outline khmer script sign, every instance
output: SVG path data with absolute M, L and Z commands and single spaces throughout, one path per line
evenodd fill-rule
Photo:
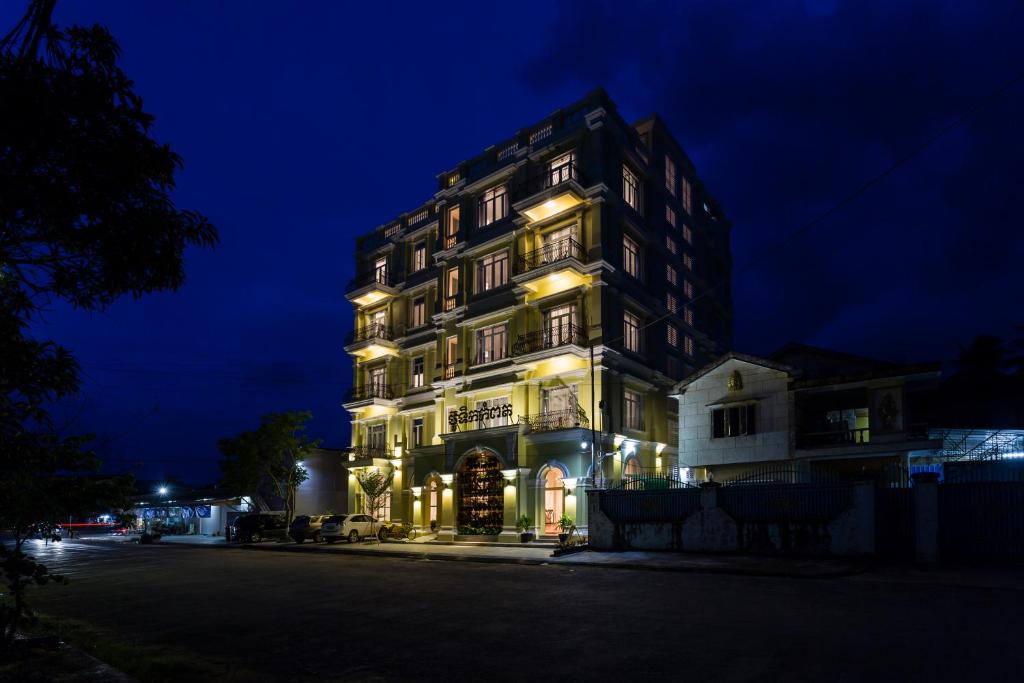
M 464 405 L 457 411 L 451 411 L 449 414 L 449 425 L 452 431 L 456 430 L 460 424 L 475 423 L 481 423 L 491 419 L 496 419 L 504 417 L 511 417 L 513 410 L 510 404 L 503 405 L 483 406 L 469 411 Z

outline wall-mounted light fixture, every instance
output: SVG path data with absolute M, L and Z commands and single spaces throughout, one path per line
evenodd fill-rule
M 412 492 L 415 500 L 419 500 L 422 494 L 422 486 L 415 486 L 410 489 Z
M 508 469 L 506 470 L 501 470 L 502 475 L 508 484 L 513 485 L 515 482 L 517 475 L 517 469 Z
M 454 476 L 453 474 L 441 474 L 440 477 L 443 484 L 445 488 L 449 488 L 453 482 Z
M 563 478 L 563 484 L 567 493 L 570 495 L 574 495 L 574 491 L 577 483 L 577 478 Z
M 397 469 L 401 467 L 402 463 L 402 459 L 399 457 L 390 460 L 391 465 Z M 399 446 L 395 451 L 401 450 Z
M 403 454 L 403 450 L 401 445 L 396 445 L 393 451 L 395 459 L 401 459 Z

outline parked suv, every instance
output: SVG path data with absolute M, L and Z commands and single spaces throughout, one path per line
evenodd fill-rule
M 350 542 L 356 542 L 361 538 L 371 534 L 371 525 L 376 522 L 371 516 L 363 514 L 349 514 L 347 515 L 333 515 L 324 517 L 320 530 L 321 537 L 328 543 L 333 543 L 338 540 L 346 539 Z
M 302 543 L 305 539 L 310 539 L 316 542 L 320 542 L 321 538 L 321 528 L 323 521 L 327 519 L 329 515 L 299 515 L 293 521 L 289 529 L 289 536 L 297 543 Z
M 257 543 L 266 539 L 273 539 L 282 540 L 286 537 L 288 529 L 283 515 L 270 513 L 259 513 L 241 516 L 235 520 L 233 531 L 233 538 L 240 542 L 247 543 Z

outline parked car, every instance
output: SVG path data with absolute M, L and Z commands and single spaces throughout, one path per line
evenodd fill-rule
M 375 519 L 365 514 L 349 514 L 347 515 L 333 515 L 325 517 L 320 528 L 320 535 L 328 543 L 333 543 L 338 540 L 346 539 L 350 542 L 356 542 L 361 538 L 373 534 L 372 525 L 376 523 Z
M 289 529 L 289 536 L 297 543 L 302 543 L 305 539 L 310 539 L 316 542 L 320 542 L 321 538 L 321 529 L 323 521 L 327 519 L 329 515 L 298 515 L 293 521 Z
M 258 513 L 241 516 L 235 520 L 233 530 L 233 538 L 240 542 L 247 543 L 257 543 L 266 539 L 272 539 L 283 540 L 287 535 L 288 529 L 283 515 L 268 513 Z

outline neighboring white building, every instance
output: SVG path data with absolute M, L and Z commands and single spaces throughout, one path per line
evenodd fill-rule
M 915 396 L 935 383 L 939 375 L 939 364 L 899 365 L 793 343 L 766 359 L 735 352 L 728 353 L 677 384 L 673 396 L 679 401 L 678 458 L 685 478 L 725 480 L 743 478 L 765 469 L 786 468 L 797 470 L 825 469 L 841 475 L 877 477 L 894 468 L 906 473 L 911 458 L 934 454 L 942 445 L 941 440 L 928 439 L 927 426 L 917 423 Z

